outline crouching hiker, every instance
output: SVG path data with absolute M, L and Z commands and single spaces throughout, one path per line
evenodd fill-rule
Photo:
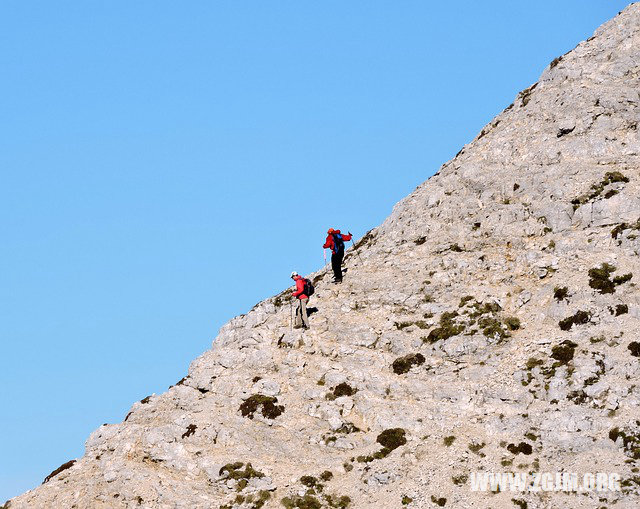
M 330 228 L 327 233 L 328 233 L 325 244 L 323 245 L 323 249 L 330 248 L 332 252 L 331 258 L 331 262 L 334 275 L 334 283 L 342 283 L 342 263 L 344 256 L 345 246 L 344 241 L 349 241 L 352 237 L 351 233 L 343 234 L 338 230 Z
M 306 329 L 309 328 L 309 324 L 307 312 L 307 307 L 308 299 L 314 292 L 314 288 L 311 282 L 307 279 L 300 276 L 297 272 L 293 271 L 291 274 L 291 278 L 296 282 L 296 289 L 292 294 L 292 296 L 298 299 L 298 306 L 296 307 L 295 324 L 295 328 L 302 328 Z

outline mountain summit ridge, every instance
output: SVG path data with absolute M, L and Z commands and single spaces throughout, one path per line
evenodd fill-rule
M 549 64 L 538 82 L 522 92 L 441 170 L 398 203 L 385 221 L 357 242 L 359 257 L 348 251 L 344 284 L 333 286 L 326 268 L 312 274 L 317 290 L 311 301 L 311 330 L 302 332 L 290 330 L 289 289 L 225 324 L 209 350 L 192 362 L 187 375 L 166 392 L 135 403 L 122 423 L 104 425 L 88 437 L 85 456 L 58 469 L 39 487 L 9 501 L 6 507 L 125 508 L 293 508 L 552 507 L 640 506 L 638 464 L 640 457 L 640 388 L 633 382 L 640 374 L 640 296 L 636 286 L 640 273 L 640 140 L 638 136 L 640 73 L 640 4 L 635 3 L 597 30 L 594 36 Z M 621 474 L 621 491 L 580 493 L 472 492 L 469 477 L 476 472 L 612 472 Z

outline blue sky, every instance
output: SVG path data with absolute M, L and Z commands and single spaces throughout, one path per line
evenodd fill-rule
M 630 2 L 611 0 L 440 2 L 412 1 L 294 2 L 40 1 L 6 0 L 0 3 L 0 221 L 0 342 L 2 349 L 0 443 L 0 501 L 33 487 L 61 463 L 82 455 L 86 436 L 104 422 L 121 422 L 133 401 L 162 391 L 185 375 L 190 361 L 207 349 L 222 323 L 289 285 L 289 271 L 309 272 L 321 267 L 324 235 L 329 226 L 351 230 L 358 237 L 384 220 L 395 203 L 431 175 L 532 82 L 553 58 L 569 50 Z

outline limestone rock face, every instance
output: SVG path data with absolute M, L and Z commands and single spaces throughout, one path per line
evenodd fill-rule
M 102 426 L 87 439 L 85 455 L 35 489 L 9 501 L 10 508 L 315 508 L 530 507 L 640 507 L 640 410 L 640 138 L 640 4 L 633 4 L 569 53 L 552 61 L 536 84 L 525 90 L 434 176 L 397 204 L 389 218 L 357 242 L 359 255 L 347 253 L 345 282 L 334 286 L 325 270 L 312 275 L 316 283 L 310 331 L 289 330 L 288 290 L 224 325 L 210 350 L 192 362 L 187 376 L 166 392 L 135 403 L 123 423 Z M 621 474 L 621 491 L 599 493 L 473 492 L 468 478 L 475 472 L 615 472 Z

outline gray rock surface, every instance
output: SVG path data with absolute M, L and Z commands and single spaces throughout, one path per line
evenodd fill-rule
M 317 285 L 310 332 L 289 331 L 288 290 L 224 325 L 210 350 L 192 362 L 186 377 L 166 392 L 135 403 L 123 423 L 104 425 L 88 437 L 85 455 L 38 487 L 10 501 L 10 508 L 231 508 L 288 507 L 435 508 L 444 498 L 446 507 L 516 508 L 513 498 L 532 508 L 582 507 L 639 508 L 640 412 L 640 344 L 640 294 L 640 136 L 640 4 L 633 4 L 569 53 L 551 62 L 535 85 L 523 91 L 439 172 L 396 205 L 390 217 L 358 242 L 360 257 L 347 253 L 345 283 L 333 287 L 325 270 L 312 275 Z M 619 472 L 623 491 L 602 493 L 472 493 L 466 478 L 476 471 Z M 384 430 L 404 429 L 404 441 L 382 453 L 377 439 Z M 530 454 L 510 452 L 509 443 L 530 445 Z M 301 506 L 304 495 L 320 505 Z

